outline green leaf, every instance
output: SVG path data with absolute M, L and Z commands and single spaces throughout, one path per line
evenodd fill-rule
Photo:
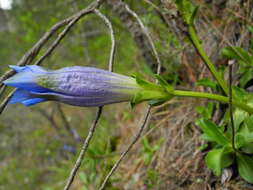
M 238 167 L 238 170 L 241 177 L 245 180 L 250 183 L 253 183 L 253 157 L 251 156 L 241 154 L 237 153 L 236 155 Z
M 209 88 L 216 90 L 217 86 L 217 82 L 214 81 L 209 79 L 200 79 L 202 80 L 198 80 L 196 83 L 196 85 L 207 87 L 211 87 Z
M 211 169 L 216 176 L 220 176 L 222 168 L 223 168 L 227 167 L 233 163 L 233 156 L 231 153 L 230 149 L 225 147 L 223 147 L 218 149 L 214 149 L 210 151 L 209 151 L 205 158 L 205 162 L 206 162 L 208 168 Z
M 242 48 L 240 47 L 235 47 L 229 46 L 231 47 L 226 47 L 222 49 L 222 54 L 223 56 L 228 58 L 230 59 L 234 59 L 242 61 L 247 64 L 252 65 L 252 56 L 246 51 Z
M 199 127 L 200 126 L 203 131 L 208 137 L 208 138 L 213 140 L 210 140 L 216 142 L 216 143 L 221 145 L 225 145 L 229 144 L 229 141 L 223 133 L 216 124 L 207 119 L 202 118 L 198 120 L 197 119 L 196 123 Z
M 155 100 L 156 102 L 159 101 L 164 102 L 169 100 L 174 97 L 174 96 L 167 93 L 163 91 L 159 90 L 143 90 L 136 93 L 136 94 L 131 101 L 131 106 L 134 107 L 135 105 L 145 101 Z
M 179 11 L 182 16 L 183 20 L 188 24 L 192 24 L 197 12 L 198 8 L 194 7 L 192 3 L 188 0 L 176 0 L 176 4 Z
M 190 25 L 193 25 L 194 24 L 194 20 L 197 14 L 199 7 L 197 6 L 198 7 L 194 7 L 194 8 L 191 15 L 190 19 L 189 23 L 190 21 Z
M 246 117 L 244 121 L 245 124 L 248 130 L 248 132 L 253 132 L 253 115 Z
M 244 144 L 241 148 L 242 152 L 249 154 L 253 154 L 253 143 L 248 143 Z
M 242 88 L 236 87 L 238 86 L 234 86 L 232 87 L 233 93 L 234 96 L 232 97 L 238 101 L 244 101 L 247 99 L 245 98 L 248 93 Z
M 253 76 L 252 72 L 253 74 L 253 69 L 251 68 L 248 69 L 243 73 L 241 78 L 240 79 L 240 87 L 243 87 L 241 88 L 245 87 L 245 86 L 248 82 L 249 81 L 252 79 L 252 74 Z
M 248 26 L 248 30 L 253 34 L 253 26 Z
M 234 121 L 235 131 L 238 131 L 240 126 L 245 119 L 246 118 L 249 116 L 248 113 L 240 109 L 235 109 L 234 114 L 233 112 Z
M 212 102 L 208 102 L 207 108 L 205 105 L 205 107 L 203 106 L 196 106 L 196 108 L 195 108 L 197 112 L 203 116 L 203 117 L 207 119 L 211 119 L 214 108 L 214 103 Z

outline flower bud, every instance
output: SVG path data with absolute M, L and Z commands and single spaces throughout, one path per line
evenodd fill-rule
M 102 106 L 108 104 L 116 103 L 120 102 L 131 101 L 136 94 L 142 89 L 136 82 L 134 78 L 118 74 L 104 70 L 90 67 L 84 67 L 78 66 L 68 67 L 57 70 L 46 70 L 39 66 L 33 65 L 24 67 L 14 66 L 9 66 L 18 73 L 3 82 L 8 86 L 12 86 L 17 88 L 9 103 L 12 104 L 17 103 L 21 103 L 27 106 L 30 106 L 41 102 L 50 101 L 57 101 L 76 106 L 83 106 L 87 107 L 94 106 Z

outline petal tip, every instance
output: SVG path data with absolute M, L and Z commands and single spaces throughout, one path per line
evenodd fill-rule
M 24 70 L 24 67 L 15 65 L 9 65 L 10 68 L 17 72 L 20 72 Z

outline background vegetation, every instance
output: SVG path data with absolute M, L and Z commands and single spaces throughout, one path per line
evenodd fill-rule
M 249 189 L 253 187 L 240 178 L 235 166 L 223 170 L 221 177 L 216 177 L 205 165 L 204 157 L 210 148 L 201 137 L 201 128 L 195 124 L 196 119 L 200 117 L 211 119 L 218 125 L 222 120 L 226 106 L 222 104 L 212 103 L 202 100 L 176 98 L 153 109 L 149 124 L 145 130 L 143 135 L 105 187 L 112 190 L 121 189 L 218 189 L 222 188 L 237 189 Z M 49 102 L 29 108 L 19 105 L 9 105 L 0 117 L 0 189 L 41 189 L 45 190 L 62 189 L 77 157 L 83 140 L 95 116 L 96 109 L 74 107 L 53 102 Z M 138 14 L 150 32 L 162 62 L 162 76 L 177 89 L 186 89 L 213 92 L 220 91 L 212 88 L 215 83 L 199 79 L 213 78 L 185 34 L 185 27 L 179 18 L 174 0 L 126 0 L 125 2 Z M 8 70 L 8 65 L 15 64 L 40 38 L 52 25 L 61 20 L 88 6 L 92 1 L 74 0 L 13 0 L 12 7 L 9 11 L 0 9 L 0 75 Z M 81 168 L 73 185 L 73 189 L 84 190 L 97 189 L 113 164 L 135 135 L 141 123 L 146 104 L 141 104 L 132 109 L 128 102 L 106 106 L 100 122 Z M 222 48 L 232 45 L 241 47 L 247 51 L 251 49 L 251 44 L 253 16 L 253 2 L 249 0 L 193 0 L 194 4 L 199 6 L 199 12 L 196 21 L 196 29 L 206 52 L 217 67 L 222 70 L 226 79 L 228 78 L 227 65 L 228 59 L 221 55 Z M 43 66 L 54 69 L 72 65 L 92 66 L 106 69 L 110 50 L 110 40 L 106 26 L 96 15 L 89 15 L 81 20 L 67 35 L 54 53 L 47 60 L 43 62 Z M 115 62 L 115 72 L 130 75 L 136 72 L 142 73 L 147 79 L 151 79 L 152 74 L 155 69 L 154 58 L 149 54 L 150 48 L 136 28 L 136 22 L 125 14 L 117 5 L 117 1 L 107 0 L 100 9 L 110 20 L 114 27 L 117 46 Z M 252 92 L 252 70 L 246 66 L 234 65 L 233 82 L 248 91 Z M 42 55 L 46 48 L 39 54 Z M 7 89 L 6 94 L 11 90 Z

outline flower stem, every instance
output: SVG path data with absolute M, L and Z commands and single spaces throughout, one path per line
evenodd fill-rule
M 215 100 L 221 102 L 223 102 L 229 104 L 229 99 L 228 97 L 215 94 L 206 93 L 202 92 L 186 91 L 178 90 L 174 90 L 173 93 L 174 96 L 194 97 L 199 98 L 206 98 L 211 100 Z M 249 113 L 249 114 L 253 114 L 253 108 L 244 103 L 233 100 L 232 103 L 234 106 L 239 108 Z
M 214 65 L 207 55 L 201 44 L 196 31 L 193 25 L 194 24 L 190 24 L 189 26 L 188 24 L 188 32 L 190 39 L 204 62 L 209 69 L 212 74 L 214 77 L 218 82 L 221 87 L 227 96 L 229 93 L 228 87 L 226 83 L 220 74 L 216 69 Z

